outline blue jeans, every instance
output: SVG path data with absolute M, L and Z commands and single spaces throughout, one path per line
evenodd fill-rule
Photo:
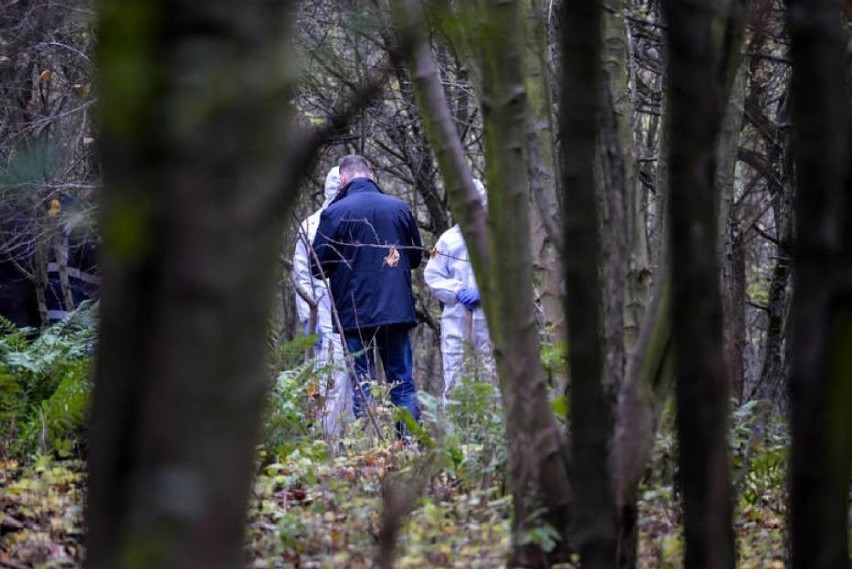
M 387 382 L 396 385 L 390 390 L 391 400 L 395 406 L 407 409 L 419 424 L 420 412 L 416 397 L 416 389 L 412 374 L 412 351 L 407 327 L 389 326 L 346 333 L 347 348 L 351 354 L 358 354 L 354 360 L 354 367 L 358 378 L 353 377 L 353 399 L 355 416 L 359 418 L 365 415 L 362 391 L 367 400 L 371 400 L 370 382 L 376 380 L 376 371 L 374 358 L 373 345 L 377 347 L 385 372 Z M 403 432 L 402 425 L 397 423 L 397 433 L 400 437 Z

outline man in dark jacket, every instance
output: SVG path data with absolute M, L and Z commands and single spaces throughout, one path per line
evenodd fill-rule
M 419 266 L 422 258 L 421 238 L 412 213 L 402 200 L 384 194 L 374 182 L 375 178 L 369 162 L 360 155 L 348 155 L 339 162 L 341 189 L 337 197 L 322 214 L 313 244 L 320 266 L 313 266 L 314 275 L 325 274 L 330 280 L 332 299 L 338 312 L 349 353 L 358 354 L 354 365 L 360 387 L 354 386 L 354 410 L 357 418 L 363 415 L 362 391 L 369 399 L 369 382 L 375 375 L 372 346 L 377 347 L 388 380 L 393 386 L 390 392 L 394 405 L 405 408 L 419 421 L 419 410 L 412 373 L 412 353 L 408 332 L 416 323 L 411 271 Z

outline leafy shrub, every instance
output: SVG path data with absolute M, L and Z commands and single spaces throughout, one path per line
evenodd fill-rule
M 4 444 L 0 445 L 0 451 L 20 457 L 26 457 L 36 452 L 53 453 L 66 457 L 83 443 L 83 430 L 90 391 L 90 362 L 95 343 L 96 313 L 91 303 L 85 303 L 66 320 L 51 327 L 37 336 L 32 329 L 19 330 L 6 320 L 0 323 L 0 424 Z
M 314 359 L 304 361 L 304 351 L 315 343 L 316 336 L 299 336 L 280 347 L 275 359 L 280 370 L 275 376 L 268 401 L 263 424 L 263 435 L 261 452 L 263 461 L 283 459 L 297 449 L 308 446 L 313 441 L 318 407 L 321 403 L 318 396 L 319 377 L 323 370 L 317 370 Z
M 783 417 L 770 417 L 772 402 L 763 400 L 755 400 L 741 406 L 732 413 L 733 425 L 730 440 L 731 453 L 734 472 L 734 486 L 743 506 L 751 506 L 761 503 L 776 503 L 778 490 L 785 488 L 790 439 L 787 427 Z
M 419 394 L 425 430 L 431 429 L 439 433 L 438 438 L 448 464 L 448 474 L 456 485 L 467 488 L 486 488 L 495 484 L 505 488 L 506 463 L 508 456 L 505 441 L 505 432 L 498 394 L 493 384 L 487 381 L 473 381 L 463 377 L 451 394 L 445 405 L 441 405 L 441 400 L 424 393 Z

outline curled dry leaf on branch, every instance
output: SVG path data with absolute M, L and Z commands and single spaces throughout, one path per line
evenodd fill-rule
M 400 257 L 398 250 L 394 246 L 390 246 L 388 255 L 384 258 L 382 266 L 396 267 L 398 265 Z

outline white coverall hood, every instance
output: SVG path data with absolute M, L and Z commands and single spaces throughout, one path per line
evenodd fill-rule
M 323 206 L 323 208 L 327 207 L 338 194 L 340 187 L 340 179 L 339 168 L 335 166 L 329 170 L 325 181 L 324 190 L 324 196 L 325 200 Z
M 487 197 L 487 193 L 486 189 L 483 184 L 479 179 L 473 179 L 473 184 L 479 195 L 482 204 L 487 207 L 488 202 Z
M 339 190 L 340 182 L 338 167 L 334 167 L 329 172 L 326 178 L 324 189 L 325 201 L 320 209 L 304 220 L 300 225 L 293 258 L 293 279 L 317 301 L 317 332 L 321 334 L 321 339 L 315 351 L 316 359 L 316 369 L 320 378 L 320 393 L 326 398 L 321 413 L 321 424 L 324 432 L 331 437 L 339 436 L 343 425 L 351 419 L 351 385 L 344 364 L 344 355 L 341 340 L 335 327 L 332 314 L 330 296 L 323 280 L 312 276 L 310 245 L 316 234 L 322 212 L 336 196 Z M 310 307 L 297 293 L 296 306 L 300 321 L 305 322 L 310 319 Z

